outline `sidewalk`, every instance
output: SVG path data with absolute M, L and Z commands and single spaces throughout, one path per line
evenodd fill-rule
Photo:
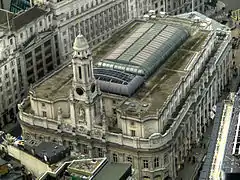
M 202 164 L 204 157 L 207 152 L 208 148 L 208 145 L 210 141 L 212 129 L 212 125 L 210 122 L 210 126 L 207 129 L 202 140 L 201 140 L 200 144 L 206 144 L 205 150 L 203 147 L 199 147 L 193 148 L 192 149 L 190 152 L 190 154 L 186 159 L 184 163 L 183 169 L 181 169 L 178 173 L 178 178 L 177 176 L 176 180 L 194 180 L 195 176 L 197 175 L 200 168 Z M 240 76 L 238 76 L 233 78 L 231 83 L 229 86 L 230 92 L 236 92 L 238 88 L 238 85 L 240 81 Z M 229 92 L 224 92 L 221 98 L 223 100 L 227 99 L 227 97 L 229 94 Z M 194 163 L 188 161 L 188 158 L 194 156 L 196 157 L 196 162 Z M 239 67 L 240 63 L 240 54 L 234 59 L 237 59 L 236 65 Z
M 202 161 L 204 157 L 207 152 L 207 148 L 210 140 L 212 128 L 212 125 L 210 125 L 207 129 L 207 130 L 204 135 L 203 140 L 202 138 L 200 145 L 201 143 L 206 145 L 205 150 L 203 147 L 199 147 L 193 148 L 192 149 L 190 152 L 190 155 L 186 158 L 183 169 L 178 172 L 178 178 L 177 176 L 176 180 L 191 180 L 195 178 L 193 177 L 197 174 L 200 167 L 202 163 Z M 196 162 L 194 163 L 188 161 L 188 158 L 194 156 L 196 157 Z

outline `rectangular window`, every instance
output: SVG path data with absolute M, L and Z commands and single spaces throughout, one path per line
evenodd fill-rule
M 113 156 L 113 162 L 118 162 L 118 159 L 117 154 L 114 153 Z
M 83 153 L 86 154 L 88 153 L 87 145 L 83 145 Z
M 132 158 L 133 157 L 129 156 L 127 157 L 127 161 L 132 163 Z
M 43 117 L 47 117 L 47 113 L 44 111 L 42 111 L 42 113 Z
M 102 148 L 98 148 L 98 157 L 103 157 L 103 153 Z
M 79 78 L 82 79 L 81 67 L 78 68 L 79 72 Z
M 135 136 L 135 130 L 130 130 L 131 132 L 131 136 Z
M 157 167 L 159 167 L 159 158 L 157 156 L 154 160 L 154 165 L 155 169 Z
M 148 168 L 148 160 L 143 160 L 143 166 L 144 168 Z

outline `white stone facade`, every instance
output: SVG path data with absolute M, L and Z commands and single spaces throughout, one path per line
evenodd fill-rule
M 216 28 L 208 21 L 201 22 L 195 29 L 191 25 L 192 21 L 185 18 L 177 21 L 174 16 L 175 23 L 184 24 L 189 24 L 192 28 L 192 36 L 195 36 L 201 29 L 208 34 L 190 63 L 187 67 L 187 74 L 178 84 L 162 107 L 157 110 L 146 115 L 128 113 L 122 105 L 131 105 L 132 108 L 142 109 L 146 106 L 143 102 L 137 102 L 133 99 L 106 93 L 101 93 L 98 88 L 92 75 L 92 59 L 85 40 L 81 39 L 80 43 L 74 43 L 75 46 L 72 64 L 62 68 L 56 74 L 46 79 L 43 84 L 35 87 L 30 90 L 30 96 L 19 105 L 19 114 L 24 136 L 30 136 L 47 141 L 53 141 L 70 147 L 76 152 L 93 157 L 98 157 L 107 156 L 113 161 L 123 162 L 130 161 L 137 173 L 137 179 L 164 179 L 169 177 L 173 179 L 177 176 L 177 172 L 184 161 L 192 145 L 199 142 L 207 127 L 211 121 L 209 117 L 211 109 L 215 105 L 232 76 L 232 62 L 231 33 L 228 29 L 224 29 L 220 32 L 216 32 Z M 68 73 L 73 69 L 73 81 L 66 80 L 65 85 L 57 90 L 54 89 L 54 81 L 62 74 L 66 74 L 66 77 L 72 77 L 72 73 Z M 46 84 L 51 83 L 55 93 L 50 97 L 43 97 L 43 90 L 48 91 Z M 85 44 L 83 47 L 77 48 L 79 44 Z M 171 19 L 166 19 L 167 23 Z
M 189 11 L 191 2 L 185 1 L 178 1 L 178 4 L 174 1 L 158 0 L 143 0 L 139 1 L 133 0 L 98 0 L 94 1 L 90 0 L 78 0 L 70 1 L 53 0 L 49 1 L 34 1 L 34 3 L 42 5 L 45 4 L 49 12 L 37 18 L 16 30 L 9 30 L 8 23 L 5 23 L 5 27 L 1 29 L 0 35 L 2 36 L 0 43 L 1 50 L 0 57 L 1 62 L 0 73 L 0 99 L 3 103 L 0 104 L 0 129 L 9 122 L 13 120 L 17 112 L 16 105 L 26 94 L 29 84 L 37 82 L 43 77 L 50 72 L 66 61 L 71 57 L 73 41 L 77 34 L 81 33 L 86 37 L 91 47 L 96 47 L 102 42 L 110 38 L 113 33 L 136 19 L 142 18 L 144 14 L 149 12 L 149 10 L 155 10 L 156 12 L 165 11 L 171 14 L 177 14 Z M 194 6 L 196 10 L 203 11 L 203 0 L 195 1 L 197 5 Z M 50 42 L 52 49 L 44 49 L 44 43 Z M 45 57 L 45 50 L 49 52 L 48 57 Z M 36 55 L 35 50 L 42 53 Z M 20 47 L 22 48 L 20 52 Z M 1 73 L 3 74 L 1 78 Z
M 17 22 L 30 17 L 24 12 L 18 15 L 14 15 L 6 11 L 1 11 L 2 15 L 7 13 L 10 21 L 8 23 L 6 18 L 6 21 L 0 29 L 0 37 L 1 35 L 0 44 L 0 105 L 0 129 L 9 122 L 16 118 L 17 110 L 16 106 L 22 99 L 27 93 L 28 87 L 30 83 L 34 83 L 49 72 L 46 66 L 37 67 L 36 62 L 29 61 L 26 57 L 31 58 L 37 58 L 34 53 L 35 48 L 40 47 L 36 50 L 44 52 L 44 42 L 50 42 L 48 47 L 55 47 L 54 38 L 54 31 L 51 30 L 52 24 L 52 14 L 39 9 L 34 7 L 27 11 L 31 17 L 31 13 L 36 10 L 40 13 L 38 17 L 34 18 L 33 22 L 26 20 L 26 24 Z M 56 61 L 56 49 L 52 50 L 51 48 L 47 55 L 54 56 L 48 61 L 51 62 Z M 38 63 L 45 63 L 46 58 L 44 56 L 38 59 Z M 41 68 L 43 68 L 44 73 L 41 73 L 41 77 L 37 77 L 37 70 L 41 71 Z M 34 77 L 33 72 L 35 73 L 36 77 Z M 32 79 L 31 81 L 28 79 Z

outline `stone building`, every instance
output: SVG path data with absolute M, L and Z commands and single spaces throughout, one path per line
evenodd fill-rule
M 14 119 L 15 119 L 17 111 L 16 104 L 20 102 L 27 93 L 30 85 L 39 82 L 45 76 L 49 74 L 61 64 L 65 63 L 71 58 L 73 40 L 80 31 L 87 37 L 91 47 L 95 47 L 103 41 L 109 39 L 113 32 L 131 22 L 131 18 L 126 15 L 128 8 L 126 1 L 109 1 L 101 4 L 96 2 L 92 4 L 88 4 L 83 1 L 63 1 L 61 2 L 53 1 L 46 6 L 40 8 L 36 6 L 18 14 L 15 14 L 5 10 L 0 10 L 0 34 L 1 38 L 0 43 L 0 115 L 0 129 Z M 80 4 L 82 7 L 80 10 Z
M 123 0 L 84 0 L 86 1 L 78 0 L 71 1 L 59 0 L 54 0 L 44 1 L 39 0 L 34 3 L 47 4 L 51 9 L 57 22 L 57 26 L 59 29 L 60 44 L 63 44 L 60 47 L 62 55 L 65 59 L 69 59 L 72 52 L 72 47 L 75 37 L 80 33 L 85 36 L 89 43 L 90 47 L 96 47 L 101 42 L 109 38 L 111 35 L 113 33 L 124 25 L 129 23 L 134 19 L 140 19 L 151 10 L 153 10 L 158 14 L 162 11 L 166 12 L 170 14 L 174 15 L 186 12 L 190 12 L 192 9 L 192 0 Z M 194 9 L 200 12 L 204 12 L 204 0 L 194 0 Z
M 52 28 L 52 14 L 44 10 L 37 7 L 33 7 L 24 12 L 17 14 L 12 13 L 5 10 L 0 10 L 0 17 L 1 21 L 0 34 L 1 37 L 0 42 L 0 102 L 0 129 L 14 119 L 17 112 L 17 105 L 27 93 L 29 84 L 37 81 L 49 73 L 59 65 L 60 61 L 59 56 L 57 34 Z
M 73 152 L 84 154 L 90 157 L 101 157 L 106 156 L 115 162 L 131 162 L 137 173 L 137 179 L 175 179 L 178 171 L 193 145 L 199 142 L 211 120 L 210 113 L 232 76 L 232 62 L 231 31 L 226 27 L 210 19 L 199 13 L 195 12 L 178 16 L 159 18 L 147 22 L 137 21 L 132 25 L 132 31 L 116 44 L 112 44 L 113 48 L 99 61 L 93 64 L 92 54 L 89 45 L 83 35 L 78 35 L 75 39 L 73 46 L 72 62 L 64 66 L 39 84 L 31 88 L 28 97 L 19 106 L 19 120 L 25 137 L 29 136 L 40 140 L 56 142 L 72 148 Z

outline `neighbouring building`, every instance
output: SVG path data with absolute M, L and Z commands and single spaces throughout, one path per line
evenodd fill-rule
M 67 179 L 81 179 L 90 180 L 88 179 L 97 180 L 104 180 L 108 179 L 115 180 L 133 180 L 132 175 L 132 171 L 131 164 L 129 163 L 116 163 L 110 162 L 105 158 L 95 158 L 93 159 L 87 159 L 75 160 L 67 162 L 66 162 L 54 171 L 52 173 L 51 171 L 47 172 L 40 177 L 39 176 L 39 180 L 47 180 L 52 179 L 50 180 Z
M 225 148 L 223 151 L 224 152 L 222 160 L 220 165 L 219 170 L 222 173 L 219 173 L 220 177 L 224 180 L 232 180 L 239 179 L 240 177 L 240 168 L 239 164 L 240 162 L 239 158 L 240 152 L 240 117 L 239 115 L 240 111 L 239 107 L 240 103 L 240 89 L 239 89 L 234 98 L 233 102 L 231 115 L 227 117 L 230 119 L 230 120 L 227 133 L 227 136 L 226 136 L 221 137 L 226 139 L 226 143 L 224 144 Z
M 16 118 L 17 111 L 16 104 L 21 101 L 26 94 L 30 84 L 38 81 L 57 67 L 60 63 L 57 32 L 52 27 L 52 14 L 48 11 L 46 11 L 37 7 L 33 7 L 24 12 L 17 14 L 12 13 L 4 10 L 0 10 L 0 17 L 1 21 L 0 34 L 1 37 L 0 42 L 0 102 L 0 128 Z
M 157 15 L 163 11 L 169 14 L 174 15 L 186 12 L 192 11 L 192 0 L 186 0 L 182 1 L 176 0 L 114 0 L 116 1 L 108 0 L 89 0 L 85 1 L 79 0 L 70 1 L 60 0 L 51 0 L 47 1 L 43 0 L 37 0 L 33 2 L 40 5 L 44 4 L 49 7 L 50 7 L 57 21 L 57 25 L 59 29 L 59 33 L 60 41 L 62 45 L 61 50 L 61 55 L 67 59 L 72 56 L 68 55 L 72 53 L 72 46 L 75 38 L 77 34 L 81 33 L 85 36 L 89 43 L 90 47 L 96 47 L 101 42 L 109 38 L 111 35 L 113 33 L 121 27 L 134 19 L 140 19 L 152 9 Z M 194 9 L 200 12 L 204 12 L 204 0 L 194 0 Z
M 199 13 L 195 12 L 171 17 L 167 17 L 152 19 L 146 22 L 138 21 L 131 25 L 131 32 L 125 35 L 123 30 L 120 35 L 125 37 L 114 44 L 108 44 L 113 41 L 106 42 L 111 48 L 102 59 L 94 64 L 89 44 L 83 35 L 78 35 L 75 39 L 73 46 L 72 63 L 66 65 L 44 80 L 36 86 L 31 87 L 29 95 L 19 106 L 19 119 L 24 136 L 29 136 L 43 141 L 56 142 L 71 148 L 74 152 L 86 155 L 90 157 L 108 157 L 114 162 L 131 162 L 133 167 L 137 171 L 137 179 L 175 179 L 180 168 L 193 145 L 199 142 L 211 120 L 212 110 L 232 76 L 232 57 L 231 32 L 229 28 Z M 100 48 L 104 53 L 104 43 Z
M 25 172 L 30 172 L 32 176 L 37 178 L 44 174 L 45 172 L 50 171 L 50 172 L 54 171 L 57 167 L 62 165 L 65 161 L 69 161 L 70 157 L 70 149 L 61 145 L 51 142 L 42 142 L 38 140 L 34 139 L 28 139 L 20 140 L 7 134 L 4 140 L 0 145 L 0 151 L 2 156 L 4 154 L 5 159 L 10 159 L 7 161 L 17 160 L 19 164 L 23 167 Z M 9 171 L 13 169 L 10 167 Z
M 39 82 L 44 76 L 48 75 L 71 58 L 73 40 L 80 31 L 87 37 L 90 43 L 91 47 L 95 47 L 103 41 L 109 39 L 115 31 L 120 29 L 132 21 L 126 14 L 128 10 L 126 2 L 120 1 L 109 1 L 104 4 L 94 4 L 94 9 L 87 6 L 80 11 L 72 8 L 77 7 L 83 3 L 83 1 L 65 1 L 60 3 L 54 2 L 50 2 L 46 5 L 41 7 L 34 6 L 24 11 L 15 14 L 5 10 L 0 10 L 0 25 L 1 23 L 0 34 L 1 38 L 0 43 L 0 103 L 0 129 L 4 126 L 15 119 L 17 112 L 16 105 L 26 95 L 31 84 Z M 118 16 L 109 13 L 113 13 L 116 8 L 119 13 Z
M 31 0 L 8 0 L 11 1 L 10 7 L 10 11 L 14 13 L 17 13 L 21 11 L 25 11 L 26 10 L 32 6 L 31 4 Z

